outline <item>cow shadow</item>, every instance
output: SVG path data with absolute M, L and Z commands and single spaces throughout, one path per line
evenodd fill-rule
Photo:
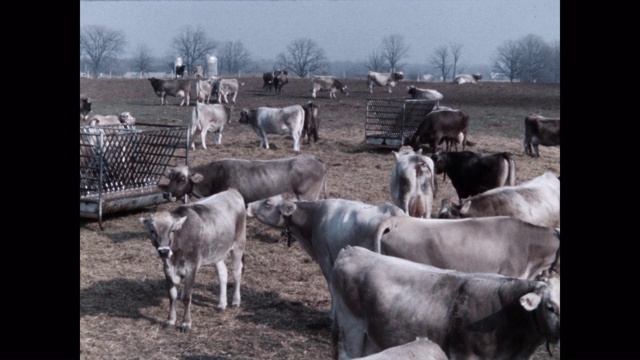
M 232 358 L 228 357 L 222 356 L 200 355 L 186 355 L 181 357 L 181 359 L 188 360 L 229 360 Z

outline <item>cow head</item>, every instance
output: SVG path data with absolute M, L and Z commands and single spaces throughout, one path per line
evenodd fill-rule
M 239 123 L 243 124 L 247 124 L 249 123 L 250 115 L 250 110 L 243 108 L 240 113 Z
M 404 79 L 405 76 L 404 76 L 403 72 L 394 72 L 393 75 L 393 77 L 396 81 Z
M 467 213 L 462 211 L 463 206 L 466 211 L 471 203 L 470 201 L 465 201 L 463 205 L 455 204 L 448 199 L 443 199 L 441 202 L 441 206 L 439 211 L 438 218 L 443 219 L 453 219 L 466 218 L 465 213 Z
M 520 303 L 523 308 L 528 311 L 534 312 L 538 329 L 545 337 L 549 343 L 559 346 L 560 340 L 560 277 L 551 277 L 540 283 L 533 292 L 528 293 L 520 297 Z
M 179 198 L 183 198 L 186 194 L 191 194 L 193 189 L 193 184 L 201 182 L 204 178 L 202 174 L 192 172 L 186 165 L 180 165 L 168 170 L 164 175 L 169 178 L 169 183 L 164 187 L 163 198 L 164 198 L 174 203 Z
M 129 112 L 122 112 L 119 116 L 119 118 L 120 122 L 124 125 L 134 125 L 136 120 Z
M 482 74 L 480 73 L 474 73 L 476 74 L 472 74 L 472 76 L 476 81 L 482 79 Z
M 433 154 L 432 155 L 431 157 L 434 162 L 434 169 L 436 174 L 440 174 L 445 172 L 447 167 L 447 153 L 442 151 L 438 151 Z
M 297 207 L 294 201 L 296 197 L 292 194 L 281 194 L 264 199 L 252 202 L 247 205 L 247 216 L 256 218 L 263 223 L 275 227 L 282 228 L 286 228 L 287 224 L 287 218 L 293 215 L 297 208 Z
M 174 233 L 181 229 L 187 218 L 188 217 L 175 218 L 168 212 L 164 211 L 155 214 L 148 218 L 139 218 L 140 223 L 147 229 L 150 239 L 160 258 L 165 259 L 170 258 L 173 253 L 172 248 L 174 241 Z

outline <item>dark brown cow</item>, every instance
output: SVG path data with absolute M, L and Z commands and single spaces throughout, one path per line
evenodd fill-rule
M 549 146 L 560 146 L 560 118 L 547 118 L 535 113 L 531 113 L 525 117 L 525 131 L 524 146 L 525 154 L 536 158 L 539 157 L 538 145 Z M 535 151 L 533 155 L 531 145 Z
M 86 120 L 88 116 L 88 115 L 91 111 L 91 101 L 89 97 L 85 95 L 81 94 L 80 97 L 80 120 Z
M 282 90 L 282 89 L 288 82 L 288 75 L 284 73 L 283 73 L 276 75 L 273 81 L 275 89 L 275 93 L 277 94 L 281 94 Z
M 421 123 L 416 131 L 407 144 L 416 149 L 424 143 L 428 143 L 432 152 L 435 153 L 437 149 L 437 145 L 440 144 L 443 138 L 457 139 L 460 133 L 462 136 L 462 149 L 464 150 L 466 145 L 471 146 L 475 145 L 467 139 L 469 116 L 460 110 L 442 110 L 429 113 Z
M 166 105 L 166 97 L 167 95 L 175 97 L 178 96 L 182 97 L 180 106 L 184 105 L 188 106 L 190 103 L 191 79 L 158 79 L 153 77 L 148 79 L 153 87 L 154 91 L 161 100 L 161 105 Z
M 430 157 L 434 160 L 436 174 L 443 174 L 448 175 L 458 195 L 459 203 L 466 198 L 486 191 L 495 188 L 506 185 L 515 186 L 516 173 L 515 162 L 511 159 L 510 154 L 506 152 L 484 155 L 468 151 L 460 152 L 436 152 Z
M 307 144 L 310 144 L 311 138 L 313 135 L 314 143 L 318 141 L 318 131 L 320 123 L 320 119 L 318 114 L 319 110 L 319 106 L 311 101 L 309 101 L 302 106 L 305 114 L 303 127 L 302 131 L 301 140 L 304 140 L 305 136 L 307 136 Z
M 282 74 L 288 75 L 288 71 L 286 70 L 275 70 L 271 72 L 267 72 L 263 73 L 263 89 L 268 89 L 266 90 L 271 91 L 274 84 L 274 79 L 277 75 Z
M 177 65 L 175 68 L 175 74 L 176 78 L 182 78 L 184 77 L 184 73 L 186 65 Z

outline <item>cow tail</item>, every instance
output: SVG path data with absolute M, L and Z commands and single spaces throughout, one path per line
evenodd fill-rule
M 312 114 L 311 125 L 311 129 L 315 144 L 318 140 L 318 132 L 320 120 L 319 116 L 315 116 L 317 115 L 317 110 Z
M 197 127 L 198 111 L 198 107 L 196 103 L 196 106 L 193 108 L 192 113 L 190 132 L 191 137 L 193 137 L 195 133 Z
M 516 184 L 516 176 L 515 161 L 511 159 L 510 154 L 506 152 L 502 154 L 503 159 L 507 162 L 507 169 L 508 173 L 507 175 L 506 184 L 502 184 L 502 186 L 506 185 L 511 186 L 515 186 Z
M 390 230 L 391 224 L 388 225 L 389 221 L 390 222 L 389 218 L 386 219 L 380 222 L 377 228 L 374 240 L 374 251 L 377 253 L 381 253 L 381 237 Z

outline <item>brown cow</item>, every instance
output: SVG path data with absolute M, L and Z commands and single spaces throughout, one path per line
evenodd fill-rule
M 535 113 L 531 113 L 525 117 L 525 131 L 524 146 L 525 154 L 536 158 L 539 157 L 538 145 L 549 146 L 560 146 L 560 118 L 547 118 Z M 535 155 L 533 154 L 531 145 L 535 151 Z
M 411 146 L 415 149 L 419 147 L 424 143 L 428 143 L 433 153 L 437 151 L 437 145 L 440 144 L 443 138 L 457 139 L 460 133 L 462 136 L 462 148 L 464 152 L 466 145 L 471 146 L 475 145 L 467 139 L 469 116 L 460 110 L 442 110 L 429 113 L 418 127 L 415 133 L 409 140 L 407 144 Z

